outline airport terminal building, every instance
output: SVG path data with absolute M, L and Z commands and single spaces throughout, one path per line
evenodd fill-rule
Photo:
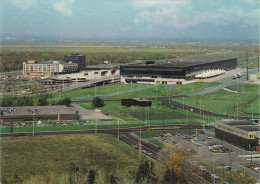
M 217 75 L 222 73 L 219 71 L 226 71 L 231 70 L 236 68 L 237 64 L 237 58 L 226 59 L 206 58 L 185 58 L 183 59 L 175 59 L 163 61 L 146 61 L 141 63 L 137 63 L 125 65 L 120 65 L 120 73 L 123 77 L 122 82 L 131 83 L 139 83 L 162 84 L 181 84 L 187 81 L 195 78 L 199 73 L 204 72 L 210 73 L 209 77 Z

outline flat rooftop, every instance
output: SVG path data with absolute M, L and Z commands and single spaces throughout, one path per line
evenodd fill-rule
M 249 120 L 222 120 L 224 121 L 220 121 L 218 122 L 223 123 L 229 125 L 229 126 L 238 128 L 243 130 L 250 131 L 260 131 L 260 124 L 254 122 Z
M 67 62 L 64 61 L 54 61 L 50 60 L 50 61 L 41 60 L 37 60 L 35 64 L 63 64 Z
M 64 105 L 58 105 L 54 106 L 32 106 L 16 107 L 12 107 L 13 110 L 10 109 L 10 107 L 0 107 L 0 111 L 2 111 L 4 117 L 5 116 L 20 116 L 29 115 L 27 116 L 36 115 L 48 115 L 67 114 L 74 114 L 77 112 L 72 108 L 74 107 L 68 107 Z
M 141 67 L 139 66 L 152 67 L 181 67 L 179 68 L 185 67 L 197 65 L 209 63 L 212 63 L 222 61 L 227 61 L 233 59 L 238 59 L 236 58 L 181 58 L 177 59 L 173 59 L 161 61 L 154 61 L 154 64 L 146 64 L 146 62 L 138 63 L 133 63 L 126 65 L 120 65 L 124 67 L 126 66 L 130 67 L 132 66 L 136 66 Z
M 143 102 L 145 101 L 148 102 L 152 101 L 144 98 L 130 98 L 137 101 L 142 101 Z

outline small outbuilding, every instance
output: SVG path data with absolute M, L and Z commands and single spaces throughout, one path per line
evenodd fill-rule
M 131 98 L 127 99 L 121 99 L 121 105 L 128 107 L 133 106 L 146 107 L 148 107 L 146 106 L 151 107 L 152 103 L 152 101 L 144 98 Z

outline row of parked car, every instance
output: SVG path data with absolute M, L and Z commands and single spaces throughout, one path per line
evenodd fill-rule
M 34 122 L 34 126 L 37 127 L 48 127 L 59 126 L 63 126 L 80 125 L 86 125 L 90 122 L 88 121 L 77 121 L 79 122 L 71 121 L 60 121 L 62 122 L 55 121 L 51 122 L 53 121 L 47 121 L 41 122 L 43 121 L 37 121 L 39 122 Z M 31 122 L 15 122 L 13 126 L 17 128 L 22 127 L 32 127 L 33 125 L 33 123 Z M 10 123 L 6 122 L 8 123 L 2 123 L 1 126 L 10 127 Z
M 230 150 L 224 146 L 222 145 L 209 140 L 210 139 L 212 139 L 212 137 L 207 136 L 205 139 L 204 137 L 197 135 L 191 135 L 187 136 L 184 136 L 183 139 L 185 139 L 189 140 L 194 144 L 198 146 L 204 147 L 215 153 L 222 153 L 229 152 Z

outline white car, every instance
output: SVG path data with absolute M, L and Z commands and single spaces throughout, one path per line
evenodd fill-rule
M 211 174 L 212 177 L 216 179 L 219 179 L 219 176 L 216 174 Z

